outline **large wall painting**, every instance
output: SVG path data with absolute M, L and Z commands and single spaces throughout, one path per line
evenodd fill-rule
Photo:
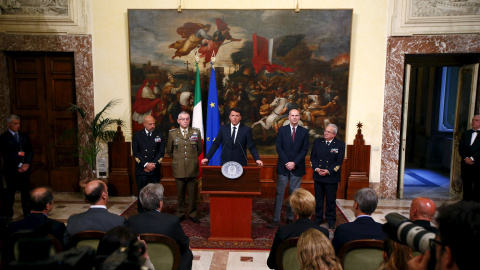
M 128 10 L 129 29 L 133 132 L 143 129 L 142 121 L 145 114 L 153 115 L 157 122 L 157 128 L 166 134 L 172 128 L 178 127 L 176 119 L 179 111 L 192 111 L 195 82 L 195 54 L 200 57 L 199 67 L 205 119 L 211 62 L 213 58 L 217 84 L 217 90 L 222 124 L 227 124 L 231 107 L 239 107 L 242 111 L 242 124 L 252 127 L 255 142 L 261 155 L 276 155 L 275 140 L 278 127 L 289 124 L 287 116 L 290 109 L 298 107 L 301 111 L 301 125 L 308 129 L 311 139 L 322 137 L 325 126 L 329 123 L 335 123 L 339 128 L 338 137 L 344 141 L 347 106 L 352 15 L 352 10 L 302 10 L 298 13 L 288 10 L 184 10 L 181 14 L 174 10 Z

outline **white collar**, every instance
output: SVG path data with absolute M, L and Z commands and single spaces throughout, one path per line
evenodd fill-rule
M 95 208 L 102 209 L 100 208 L 107 209 L 105 205 L 91 205 L 90 208 Z
M 235 128 L 236 126 L 237 130 L 239 129 L 240 125 L 240 123 L 239 123 L 235 126 L 231 123 L 231 128 L 232 130 L 234 126 Z

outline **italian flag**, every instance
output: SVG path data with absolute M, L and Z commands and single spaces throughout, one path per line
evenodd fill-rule
M 202 139 L 202 143 L 203 145 L 204 135 L 203 119 L 202 106 L 201 90 L 200 85 L 200 77 L 199 72 L 198 63 L 196 63 L 196 80 L 195 84 L 194 103 L 193 113 L 192 120 L 192 127 L 199 128 Z M 202 153 L 199 157 L 199 164 L 201 164 L 201 160 L 205 157 L 203 151 Z M 200 175 L 197 177 L 200 178 L 202 174 L 200 168 Z

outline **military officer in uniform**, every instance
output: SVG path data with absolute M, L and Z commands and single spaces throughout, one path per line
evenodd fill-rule
M 165 148 L 165 141 L 160 132 L 155 129 L 155 120 L 152 116 L 148 115 L 144 117 L 143 125 L 146 129 L 138 131 L 133 134 L 132 145 L 133 153 L 135 160 L 135 173 L 137 184 L 137 190 L 138 192 L 149 183 L 158 183 L 159 181 L 160 164 L 164 156 Z M 138 209 L 139 213 L 144 211 L 139 198 L 138 205 Z
M 179 128 L 170 130 L 167 145 L 167 152 L 172 158 L 172 164 L 173 174 L 175 178 L 177 189 L 177 198 L 178 202 L 177 215 L 182 222 L 185 218 L 186 214 L 193 222 L 198 223 L 200 222 L 198 218 L 196 200 L 196 186 L 197 188 L 196 178 L 199 174 L 199 163 L 198 158 L 201 154 L 203 150 L 203 145 L 200 131 L 196 128 L 189 128 L 190 120 L 190 115 L 186 112 L 181 112 L 178 116 L 177 122 L 179 123 Z M 187 212 L 185 212 L 185 189 L 188 194 L 188 201 Z
M 326 205 L 325 216 L 329 229 L 334 229 L 336 220 L 336 196 L 337 190 L 341 177 L 341 165 L 342 165 L 345 153 L 345 143 L 335 138 L 338 130 L 338 127 L 334 124 L 329 124 L 324 131 L 324 138 L 315 139 L 311 154 L 311 162 L 313 171 L 315 197 L 316 201 L 315 216 L 315 224 L 321 224 L 323 220 L 324 199 L 326 199 Z

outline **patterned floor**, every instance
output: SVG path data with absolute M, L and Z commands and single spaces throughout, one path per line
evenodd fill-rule
M 247 250 L 249 251 L 218 249 L 193 249 L 194 258 L 193 265 L 193 269 L 198 270 L 239 270 L 243 269 L 264 270 L 268 269 L 266 262 L 268 255 L 268 251 Z M 82 195 L 78 193 L 55 193 L 54 209 L 51 213 L 50 217 L 65 222 L 71 214 L 85 211 L 89 206 Z M 391 212 L 397 212 L 408 217 L 408 211 L 412 200 L 380 200 L 377 209 L 372 216 L 377 222 L 385 223 L 385 215 Z M 109 211 L 120 215 L 137 199 L 132 196 L 127 197 L 111 197 L 107 206 Z M 353 201 L 338 199 L 337 204 L 349 221 L 353 221 L 355 217 L 353 213 Z M 16 193 L 16 201 L 14 209 L 15 213 L 14 219 L 21 219 L 20 193 Z M 448 197 L 437 196 L 435 200 L 437 207 L 444 203 L 451 203 L 456 201 Z M 415 196 L 424 196 L 424 193 L 420 192 Z M 429 191 L 425 191 L 427 195 Z

